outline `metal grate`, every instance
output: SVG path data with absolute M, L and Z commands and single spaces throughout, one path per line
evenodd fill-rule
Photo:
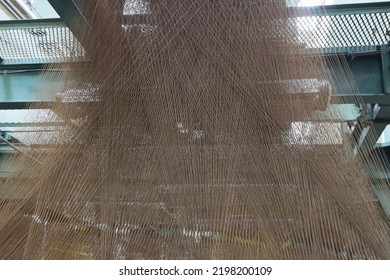
M 84 60 L 86 55 L 84 49 L 65 24 L 57 20 L 45 21 L 41 20 L 37 21 L 32 20 L 30 21 L 19 21 L 3 23 L 0 26 L 0 57 L 4 58 L 3 64 L 40 63 L 75 61 Z
M 388 33 L 390 28 L 390 12 L 377 12 L 375 13 L 337 14 L 338 15 L 318 15 L 292 18 L 290 24 L 298 30 L 296 39 L 299 43 L 304 44 L 306 48 L 339 51 L 350 51 L 354 50 L 361 51 L 372 51 L 376 50 L 376 46 L 385 45 L 389 39 Z

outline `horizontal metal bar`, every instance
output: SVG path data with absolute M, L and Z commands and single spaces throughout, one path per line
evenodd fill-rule
M 291 7 L 290 9 L 292 13 L 291 14 L 296 17 L 305 16 L 330 16 L 339 15 L 360 14 L 381 13 L 385 13 L 390 12 L 390 2 L 378 2 L 374 3 L 369 3 L 351 4 L 331 5 L 312 7 Z
M 320 6 L 306 7 L 289 7 L 289 13 L 291 17 L 325 16 L 345 15 L 358 14 L 362 14 L 385 13 L 390 12 L 390 2 L 378 2 L 376 3 L 351 4 L 331 5 Z M 124 23 L 143 23 L 150 22 L 154 18 L 149 14 L 137 14 L 133 15 L 124 15 Z M 52 0 L 55 1 L 60 1 L 58 0 Z
M 4 71 L 10 71 L 8 72 L 12 73 L 12 71 L 31 70 L 41 71 L 45 69 L 45 64 L 43 63 L 36 63 L 10 64 L 5 63 L 3 64 L 0 63 L 0 74 L 5 74 Z
M 354 104 L 360 101 L 362 102 L 360 103 L 370 103 L 374 104 L 377 103 L 383 105 L 390 105 L 390 96 L 384 93 L 376 94 L 364 94 L 360 93 L 358 94 L 341 94 L 335 95 L 331 97 L 331 103 L 334 104 L 340 104 L 349 103 Z
M 0 29 L 5 29 L 12 28 L 10 29 L 21 28 L 26 28 L 47 27 L 66 27 L 66 25 L 62 20 L 61 18 L 52 18 L 48 19 L 36 19 L 14 20 L 10 20 L 0 21 Z
M 23 109 L 30 108 L 34 108 L 32 107 L 38 108 L 42 108 L 42 109 L 46 108 L 50 108 L 53 106 L 53 102 L 47 101 L 40 101 L 36 100 L 38 101 L 19 102 L 0 102 L 0 109 L 3 110 Z

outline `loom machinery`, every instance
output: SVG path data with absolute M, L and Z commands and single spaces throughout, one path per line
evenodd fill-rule
M 92 83 L 82 84 L 72 81 L 76 85 L 74 89 L 63 91 L 65 81 L 54 73 L 49 79 L 42 75 L 45 64 L 59 64 L 71 61 L 75 63 L 88 63 L 88 45 L 82 41 L 80 34 L 89 28 L 88 21 L 89 14 L 85 12 L 86 1 L 49 0 L 61 19 L 34 19 L 0 22 L 0 56 L 2 60 L 0 64 L 0 87 L 5 94 L 0 94 L 0 138 L 1 181 L 3 185 L 0 189 L 1 199 L 14 203 L 21 199 L 13 196 L 12 185 L 14 174 L 30 161 L 34 159 L 34 154 L 47 153 L 54 145 L 65 145 L 71 136 L 67 132 L 68 126 L 82 126 L 88 117 L 85 113 L 84 106 L 93 106 L 103 100 L 99 85 Z M 390 3 L 373 3 L 369 4 L 341 5 L 329 6 L 322 10 L 313 11 L 309 9 L 297 8 L 295 23 L 312 27 L 310 38 L 303 37 L 299 43 L 327 57 L 334 55 L 345 56 L 357 85 L 358 92 L 351 92 L 341 84 L 337 84 L 338 77 L 330 75 L 334 81 L 329 81 L 312 77 L 294 79 L 288 77 L 284 80 L 276 82 L 285 96 L 271 98 L 287 98 L 293 102 L 298 99 L 302 106 L 316 104 L 314 115 L 291 120 L 283 129 L 286 133 L 309 134 L 324 126 L 339 126 L 339 130 L 358 140 L 355 155 L 363 148 L 387 150 L 388 141 L 372 143 L 369 135 L 381 135 L 390 119 L 390 64 L 388 40 L 390 24 Z M 156 235 L 168 238 L 177 234 L 187 235 L 200 239 L 224 238 L 208 230 L 187 229 L 167 230 L 146 225 L 127 225 L 127 227 L 111 229 L 115 231 L 137 231 L 142 235 L 149 236 Z M 200 125 L 192 130 L 185 122 L 177 121 L 175 125 L 178 132 L 195 140 L 203 137 L 204 132 Z M 385 213 L 390 216 L 390 195 L 388 191 L 373 187 L 374 192 Z M 69 115 L 59 115 L 54 111 L 48 109 L 53 102 L 78 108 Z M 104 224 L 94 225 L 80 224 L 74 225 L 75 231 L 96 231 L 96 235 L 109 226 Z M 186 186 L 161 186 L 161 191 L 181 193 Z M 340 142 L 329 142 L 316 139 L 308 144 L 320 149 L 321 145 L 338 145 Z M 123 15 L 126 22 L 142 21 L 143 14 L 131 14 Z M 316 24 L 323 19 L 329 23 L 327 32 L 322 30 L 314 34 Z M 385 169 L 369 175 L 386 180 L 390 179 L 390 173 Z M 47 83 L 52 89 L 52 94 L 48 95 L 37 86 Z M 10 51 L 15 47 L 4 42 L 15 36 L 18 51 Z M 238 243 L 250 243 L 254 241 L 237 235 L 234 240 Z M 275 81 L 259 81 L 258 86 L 265 88 L 269 85 L 275 86 Z M 90 252 L 84 248 L 77 249 L 88 258 Z M 367 172 L 371 172 L 369 157 L 366 161 Z M 44 217 L 32 217 L 33 221 L 38 222 Z M 8 154 L 20 153 L 19 157 L 9 157 Z M 356 104 L 356 98 L 360 98 L 362 103 Z M 331 84 L 335 84 L 337 90 L 333 90 Z M 53 246 L 52 250 L 60 250 Z M 30 215 L 27 209 L 26 216 Z M 387 138 L 386 133 L 382 138 Z
M 34 87 L 35 81 L 39 78 L 42 64 L 35 61 L 58 63 L 69 60 L 79 61 L 84 59 L 85 52 L 76 39 L 72 35 L 71 31 L 77 36 L 80 32 L 80 18 L 86 19 L 73 4 L 60 4 L 53 1 L 54 7 L 56 7 L 63 20 L 34 20 L 21 23 L 15 22 L 6 22 L 2 24 L 4 36 L 12 36 L 13 30 L 19 32 L 28 31 L 26 37 L 20 39 L 34 41 L 34 36 L 55 36 L 54 31 L 68 32 L 71 39 L 70 46 L 63 46 L 72 50 L 63 57 L 50 57 L 47 53 L 47 45 L 43 45 L 38 41 L 39 46 L 45 50 L 31 54 L 11 54 L 8 59 L 6 53 L 2 54 L 6 59 L 2 64 L 4 78 L 2 82 L 4 86 L 17 83 L 21 80 L 30 85 L 27 89 L 19 87 L 22 83 L 10 88 L 11 92 L 5 95 L 6 99 L 2 102 L 3 109 L 23 109 L 27 104 L 38 105 L 58 101 L 67 104 L 80 103 L 80 115 L 71 117 L 70 122 L 82 121 L 82 107 L 91 102 L 98 102 L 102 99 L 99 95 L 98 86 L 92 85 L 61 92 L 60 88 L 63 81 L 54 79 L 50 82 L 54 85 L 53 92 L 57 93 L 52 96 L 39 96 L 39 92 L 34 92 L 33 99 L 27 90 L 40 91 Z M 292 79 L 279 82 L 281 90 L 292 96 L 297 95 L 304 96 L 305 102 L 317 104 L 318 111 L 325 111 L 330 103 L 331 89 L 327 81 L 308 78 L 309 79 Z M 42 126 L 35 131 L 36 127 L 30 128 L 35 121 L 26 120 L 26 126 L 21 129 L 12 128 L 14 120 L 3 122 L 3 143 L 5 147 L 15 143 L 22 146 L 30 143 L 23 143 L 23 139 L 28 142 L 28 135 L 35 133 L 42 135 L 46 133 Z M 50 127 L 51 133 L 58 133 L 58 127 L 54 127 L 60 123 L 60 118 L 47 117 L 45 121 L 38 120 L 37 123 L 54 124 Z M 43 138 L 35 136 L 36 145 L 44 144 Z M 361 57 L 366 57 L 349 50 L 348 56 L 353 58 L 357 55 Z M 265 87 L 272 82 L 260 82 L 261 86 Z M 15 131 L 6 131 L 8 126 Z M 34 55 L 39 55 L 44 58 L 35 58 Z M 68 30 L 65 24 L 74 29 Z M 60 132 L 60 138 L 64 135 Z M 338 7 L 334 7 L 336 12 Z M 290 97 L 294 102 L 294 97 Z M 23 116 L 23 111 L 19 112 Z M 366 7 L 357 7 L 361 9 Z M 23 58 L 17 58 L 18 55 Z M 370 99 L 372 96 L 367 95 Z

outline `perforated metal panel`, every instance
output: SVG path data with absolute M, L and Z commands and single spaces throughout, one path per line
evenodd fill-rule
M 317 49 L 340 51 L 356 50 L 367 51 L 375 50 L 376 47 L 387 43 L 389 39 L 388 32 L 390 28 L 390 12 L 384 12 L 382 13 L 363 13 L 349 14 L 327 15 L 321 15 L 292 18 L 290 23 L 298 28 L 298 38 L 299 43 L 304 44 L 306 48 Z
M 77 61 L 85 59 L 85 52 L 82 46 L 67 27 L 60 21 L 18 21 L 0 24 L 0 55 L 6 64 L 11 63 L 44 63 L 70 61 Z

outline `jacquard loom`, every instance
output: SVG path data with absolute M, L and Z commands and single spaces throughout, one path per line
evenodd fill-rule
M 388 160 L 390 109 L 390 4 L 386 2 L 310 7 L 300 7 L 282 0 L 149 0 L 59 0 L 35 1 L 3 0 L 0 5 L 6 19 L 0 22 L 0 259 L 390 259 L 389 229 L 390 199 Z

